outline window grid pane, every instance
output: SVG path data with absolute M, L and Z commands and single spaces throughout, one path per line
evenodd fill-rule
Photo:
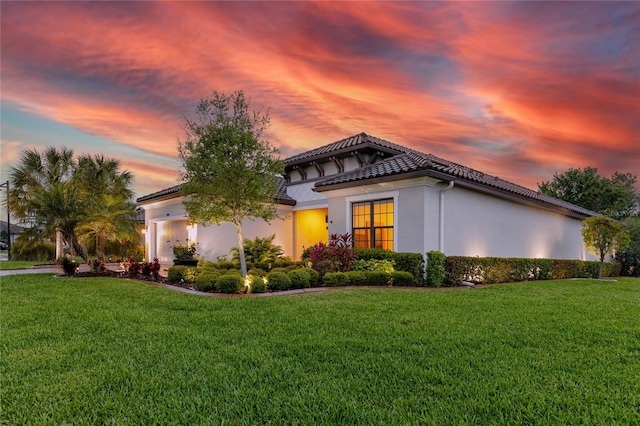
M 358 248 L 363 247 L 368 248 L 372 247 L 381 248 L 387 250 L 394 250 L 393 232 L 394 218 L 394 205 L 392 199 L 378 200 L 353 203 L 352 208 L 353 240 L 354 247 Z

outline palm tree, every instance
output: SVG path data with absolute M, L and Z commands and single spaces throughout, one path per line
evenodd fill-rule
M 74 176 L 75 183 L 87 197 L 86 214 L 77 229 L 83 243 L 95 243 L 96 255 L 104 262 L 105 254 L 104 249 L 107 242 L 116 242 L 121 243 L 137 241 L 137 235 L 135 225 L 135 206 L 131 200 L 133 196 L 130 186 L 134 177 L 127 171 L 119 172 L 120 165 L 117 160 L 106 158 L 100 155 L 93 156 L 83 155 L 78 158 L 78 168 Z
M 77 251 L 82 253 L 75 234 L 75 229 L 82 216 L 82 197 L 73 184 L 72 177 L 76 168 L 72 150 L 65 148 L 57 149 L 49 146 L 42 154 L 35 150 L 24 150 L 19 165 L 11 170 L 10 177 L 12 184 L 12 190 L 9 197 L 9 207 L 14 217 L 42 229 L 44 234 L 56 234 L 63 238 L 57 238 L 56 256 L 61 258 L 62 252 L 61 241 L 65 241 Z
M 71 149 L 49 147 L 42 154 L 35 150 L 24 150 L 19 165 L 11 170 L 12 189 L 9 199 L 11 212 L 18 219 L 28 222 L 42 230 L 43 235 L 56 233 L 56 257 L 61 258 L 63 241 L 73 248 L 87 261 L 86 242 L 95 241 L 99 254 L 104 259 L 104 244 L 108 241 L 131 241 L 135 239 L 135 213 L 130 186 L 134 177 L 127 171 L 120 172 L 118 161 L 99 156 L 82 155 L 75 161 Z

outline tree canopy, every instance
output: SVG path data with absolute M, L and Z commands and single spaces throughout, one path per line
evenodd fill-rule
M 99 256 L 104 257 L 104 253 L 100 251 L 106 241 L 131 241 L 137 238 L 133 219 L 135 215 L 131 189 L 132 175 L 128 172 L 119 170 L 119 162 L 105 157 L 84 155 L 76 159 L 71 149 L 49 147 L 43 153 L 31 148 L 23 151 L 18 165 L 11 169 L 10 179 L 12 188 L 9 198 L 9 207 L 13 217 L 29 224 L 43 236 L 59 235 L 63 239 L 56 238 L 58 243 L 63 241 L 86 259 L 86 242 L 95 243 Z M 58 246 L 56 256 L 61 256 L 61 247 Z
M 277 158 L 278 152 L 265 137 L 265 131 L 269 123 L 269 114 L 261 110 L 253 111 L 242 90 L 228 94 L 214 92 L 212 99 L 201 99 L 196 108 L 196 119 L 185 119 L 185 139 L 179 142 L 178 148 L 182 166 L 179 178 L 184 196 L 183 203 L 188 216 L 191 221 L 205 226 L 214 223 L 230 222 L 236 227 L 242 276 L 246 275 L 246 265 L 243 246 L 242 220 L 247 219 L 253 220 L 259 218 L 268 222 L 278 217 L 275 202 L 279 185 L 277 178 L 284 173 L 284 163 Z
M 588 250 L 599 257 L 600 265 L 599 278 L 602 278 L 602 265 L 606 256 L 622 250 L 628 245 L 630 240 L 629 233 L 626 227 L 620 222 L 605 216 L 601 215 L 587 218 L 583 222 L 582 228 L 581 232 L 584 240 L 585 246 Z
M 638 214 L 640 195 L 636 192 L 637 176 L 630 173 L 622 173 L 616 172 L 609 178 L 598 175 L 598 168 L 587 167 L 583 169 L 570 168 L 567 172 L 554 174 L 553 180 L 538 184 L 539 190 L 545 194 L 574 204 L 615 219 L 620 219 Z

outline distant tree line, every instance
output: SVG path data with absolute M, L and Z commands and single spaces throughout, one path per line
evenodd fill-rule
M 593 167 L 587 167 L 583 169 L 571 168 L 563 173 L 556 173 L 551 181 L 542 182 L 538 185 L 540 192 L 599 213 L 602 217 L 621 222 L 625 225 L 621 227 L 602 218 L 594 218 L 586 221 L 583 230 L 583 235 L 587 244 L 602 260 L 607 253 L 615 253 L 615 259 L 622 264 L 622 274 L 630 276 L 640 276 L 640 194 L 636 188 L 638 177 L 630 173 L 624 173 L 616 172 L 609 178 L 598 175 L 598 169 Z

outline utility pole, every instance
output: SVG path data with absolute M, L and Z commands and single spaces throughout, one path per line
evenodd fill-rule
M 0 183 L 0 187 L 6 187 L 7 195 L 7 200 L 6 204 L 7 212 L 7 221 L 8 251 L 8 255 L 7 259 L 11 261 L 11 244 L 12 246 L 11 237 L 11 232 L 10 227 L 11 225 L 10 220 L 9 201 L 9 197 L 10 183 L 8 179 L 5 183 L 1 184 Z

